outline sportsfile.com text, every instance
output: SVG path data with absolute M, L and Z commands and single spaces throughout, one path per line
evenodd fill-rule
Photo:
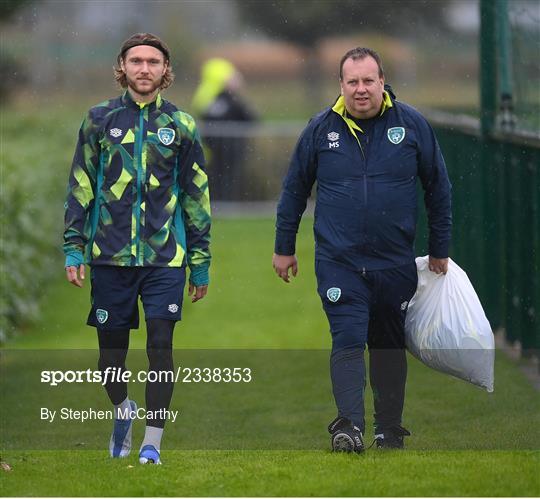
M 42 370 L 40 379 L 41 383 L 45 383 L 51 386 L 57 386 L 63 383 L 97 383 L 104 385 L 110 382 L 148 382 L 153 383 L 157 382 L 208 383 L 248 383 L 252 381 L 252 370 L 248 367 L 219 368 L 179 367 L 174 371 L 139 371 L 135 372 L 115 367 L 107 367 L 104 371 L 91 369 L 81 370 Z

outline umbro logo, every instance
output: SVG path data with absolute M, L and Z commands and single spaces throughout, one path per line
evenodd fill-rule
M 333 132 L 328 133 L 327 138 L 328 136 L 328 140 L 333 142 L 339 140 L 339 133 L 333 131 Z
M 327 137 L 329 141 L 329 148 L 339 148 L 339 141 L 338 143 L 339 137 L 339 133 L 333 131 L 329 133 L 328 133 Z
M 121 129 L 117 128 L 113 128 L 109 130 L 110 135 L 115 138 L 117 138 L 121 136 L 123 132 L 122 131 Z

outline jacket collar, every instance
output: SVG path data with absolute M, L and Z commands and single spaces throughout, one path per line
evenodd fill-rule
M 129 91 L 127 89 L 124 93 L 121 98 L 124 105 L 138 110 L 148 107 L 148 111 L 153 111 L 160 108 L 163 101 L 160 93 L 158 93 L 154 101 L 147 103 L 139 103 L 134 101 Z
M 332 108 L 332 110 L 342 117 L 346 123 L 353 134 L 355 134 L 353 130 L 357 130 L 363 133 L 363 130 L 357 125 L 355 121 L 348 117 L 345 105 L 344 97 L 341 94 L 338 98 Z M 393 103 L 388 91 L 384 90 L 383 93 L 383 100 L 379 116 L 382 116 L 384 112 L 388 109 L 393 107 Z

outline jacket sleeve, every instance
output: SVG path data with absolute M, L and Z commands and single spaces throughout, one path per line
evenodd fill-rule
M 209 248 L 210 240 L 211 214 L 207 174 L 204 169 L 205 162 L 199 134 L 192 117 L 188 117 L 187 122 L 184 114 L 183 122 L 187 125 L 187 132 L 182 140 L 179 163 L 180 204 L 182 208 L 186 237 L 187 262 L 190 269 L 190 282 L 196 286 L 206 285 L 209 281 L 209 268 L 211 257 Z
M 451 240 L 452 214 L 451 209 L 451 186 L 444 160 L 433 130 L 423 117 L 418 123 L 420 148 L 419 155 L 419 174 L 424 191 L 424 199 L 428 218 L 429 236 L 429 255 L 436 258 L 447 258 L 449 253 L 449 247 Z
M 79 131 L 78 141 L 71 168 L 65 205 L 65 225 L 63 250 L 66 257 L 65 266 L 73 265 L 77 266 L 84 263 L 84 252 L 89 241 L 91 228 L 90 215 L 94 202 L 96 185 L 96 173 L 98 169 L 100 150 L 98 132 L 98 127 L 89 114 L 83 122 Z
M 281 196 L 277 208 L 276 235 L 274 252 L 279 255 L 291 255 L 295 253 L 296 236 L 301 219 L 306 207 L 316 176 L 316 153 L 314 128 L 310 123 L 303 132 L 296 146 L 291 159 L 289 169 L 284 181 Z

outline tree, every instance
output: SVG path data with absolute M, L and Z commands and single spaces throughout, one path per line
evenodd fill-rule
M 5 102 L 16 86 L 18 81 L 24 78 L 20 64 L 16 61 L 14 57 L 2 50 L 0 53 L 0 72 L 3 76 L 0 80 L 0 102 Z M 4 24 L 19 10 L 24 6 L 32 2 L 32 0 L 0 0 L 0 26 Z
M 441 30 L 445 29 L 444 12 L 448 0 L 441 0 L 436 2 L 425 0 L 381 0 L 375 3 L 371 0 L 275 0 L 271 1 L 239 0 L 238 5 L 242 18 L 253 28 L 260 29 L 273 38 L 288 40 L 303 47 L 306 51 L 305 72 L 304 78 L 307 84 L 306 96 L 310 102 L 320 102 L 321 88 L 320 74 L 316 51 L 316 42 L 322 38 L 360 32 L 365 29 L 404 34 L 417 31 L 419 22 Z
M 312 46 L 318 39 L 330 36 L 337 36 L 366 29 L 375 30 L 389 30 L 393 33 L 416 33 L 420 22 L 435 29 L 446 30 L 444 15 L 448 0 L 431 1 L 427 0 L 381 0 L 377 2 L 370 0 L 276 0 L 270 1 L 242 0 L 237 3 L 242 16 L 247 23 L 255 27 L 260 27 L 271 37 L 286 39 L 306 47 Z
M 4 23 L 12 17 L 15 12 L 24 6 L 30 3 L 33 0 L 2 0 L 0 3 L 0 23 Z

